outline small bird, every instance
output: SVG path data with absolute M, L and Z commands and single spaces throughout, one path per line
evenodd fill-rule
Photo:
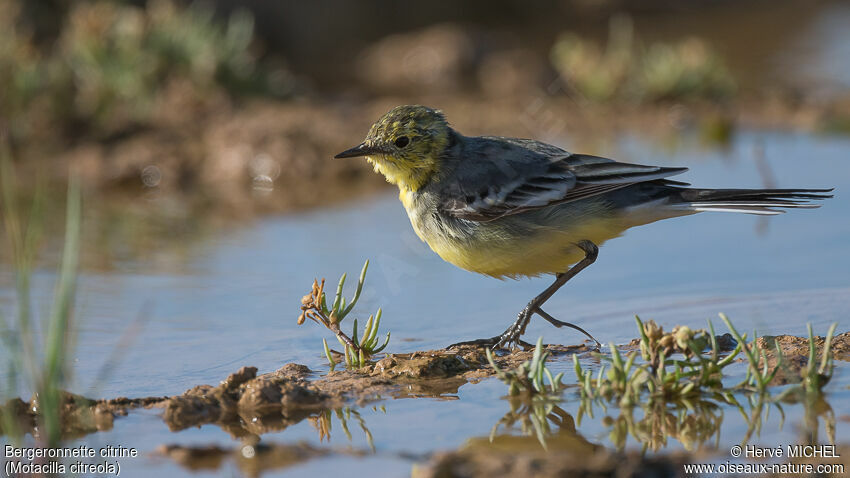
M 541 307 L 565 283 L 596 260 L 599 245 L 632 227 L 704 211 L 726 211 L 765 215 L 781 214 L 787 208 L 815 208 L 811 201 L 829 198 L 831 189 L 691 189 L 688 184 L 666 178 L 688 171 L 682 167 L 662 167 L 623 163 L 600 157 L 575 153 L 535 140 L 492 136 L 466 137 L 451 128 L 442 112 L 418 104 L 394 107 L 374 124 L 362 143 L 338 154 L 334 158 L 364 157 L 387 181 L 398 186 L 399 196 L 417 236 L 444 260 L 467 270 L 498 278 L 517 278 L 553 274 L 556 280 L 522 309 L 514 323 L 498 336 L 455 344 L 487 345 L 495 349 L 527 344 L 520 339 L 534 313 L 558 327 L 571 327 L 598 341 L 577 325 L 557 320 Z

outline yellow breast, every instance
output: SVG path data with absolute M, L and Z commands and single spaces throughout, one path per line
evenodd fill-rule
M 434 213 L 417 201 L 420 197 L 408 190 L 402 190 L 398 196 L 406 209 L 415 232 L 435 252 L 446 261 L 467 270 L 499 278 L 561 273 L 584 257 L 584 252 L 575 245 L 582 240 L 589 240 L 599 245 L 610 239 L 620 235 L 633 224 L 628 224 L 620 218 L 606 214 L 564 214 L 544 215 L 540 217 L 541 223 L 529 228 L 512 227 L 511 221 L 528 221 L 520 215 L 508 216 L 491 222 L 458 224 L 454 221 L 447 219 L 436 225 L 433 218 Z M 525 234 L 518 234 L 517 230 L 525 230 Z

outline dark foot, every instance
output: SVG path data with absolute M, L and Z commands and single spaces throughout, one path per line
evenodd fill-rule
M 495 350 L 506 347 L 509 348 L 513 348 L 522 342 L 520 339 L 525 332 L 525 330 L 535 309 L 529 304 L 519 313 L 515 322 L 498 337 L 498 341 L 491 347 Z
M 493 350 L 505 348 L 511 349 L 519 345 L 525 349 L 529 349 L 535 347 L 530 344 L 519 339 L 524 333 L 530 319 L 535 310 L 529 305 L 519 313 L 516 321 L 506 330 L 501 335 L 489 338 L 475 340 L 451 344 L 448 348 L 458 345 L 468 345 L 489 346 Z
M 493 337 L 460 342 L 452 344 L 446 347 L 446 349 L 461 346 L 477 346 L 488 347 L 493 350 L 497 350 L 504 347 L 498 345 L 502 337 L 501 335 Z M 534 345 L 531 344 L 522 340 L 517 340 L 516 344 L 526 350 L 534 349 Z

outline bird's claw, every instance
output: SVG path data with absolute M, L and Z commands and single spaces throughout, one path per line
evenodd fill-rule
M 498 337 L 498 341 L 492 346 L 493 350 L 497 350 L 503 348 L 514 348 L 514 346 L 521 345 L 526 348 L 529 344 L 525 343 L 519 339 L 524 333 L 529 320 L 531 316 L 531 309 L 526 307 L 519 313 L 516 321 Z
M 494 351 L 513 347 L 509 345 L 522 347 L 524 350 L 528 350 L 534 347 L 533 345 L 518 338 L 512 341 L 507 341 L 505 335 L 503 335 L 487 338 L 465 341 L 452 344 L 446 347 L 446 349 L 461 346 L 485 346 L 490 348 Z
M 520 339 L 523 334 L 533 312 L 530 307 L 526 307 L 519 313 L 516 321 L 506 330 L 499 336 L 456 343 L 451 345 L 447 348 L 464 345 L 488 346 L 494 351 L 502 349 L 513 349 L 519 346 L 526 350 L 533 348 L 532 345 Z

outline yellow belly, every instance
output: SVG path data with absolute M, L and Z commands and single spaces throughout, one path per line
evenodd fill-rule
M 452 218 L 445 218 L 437 224 L 433 218 L 436 210 L 418 202 L 413 192 L 401 190 L 400 196 L 416 233 L 435 252 L 446 261 L 467 270 L 499 278 L 560 274 L 585 257 L 585 252 L 576 245 L 581 240 L 588 240 L 598 245 L 623 234 L 628 228 L 685 213 L 680 212 L 634 211 L 624 214 L 612 212 L 604 202 L 588 201 L 573 205 L 553 205 L 552 209 L 507 216 L 490 222 L 478 223 L 460 222 Z
M 579 225 L 567 231 L 561 230 L 553 230 L 543 231 L 529 237 L 518 237 L 512 240 L 486 241 L 466 247 L 447 241 L 425 239 L 430 247 L 444 260 L 467 270 L 499 278 L 509 277 L 536 276 L 544 274 L 555 274 L 564 272 L 571 266 L 584 258 L 585 252 L 575 245 L 582 240 L 589 240 L 598 245 L 621 234 L 625 230 L 612 221 L 598 221 L 594 223 Z

